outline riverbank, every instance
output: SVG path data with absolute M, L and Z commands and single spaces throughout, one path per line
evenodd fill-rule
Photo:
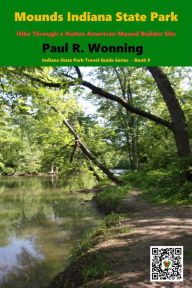
M 155 245 L 176 246 L 184 246 L 185 255 L 184 282 L 177 282 L 177 287 L 187 288 L 191 287 L 192 275 L 192 248 L 191 244 L 192 236 L 192 210 L 191 206 L 180 207 L 168 206 L 160 204 L 153 204 L 138 198 L 139 190 L 127 190 L 127 195 L 123 197 L 123 192 L 121 191 L 121 200 L 111 198 L 112 203 L 108 203 L 109 199 L 115 190 L 121 188 L 117 187 L 113 189 L 109 188 L 108 193 L 101 192 L 94 198 L 101 210 L 109 214 L 104 219 L 100 221 L 100 225 L 95 229 L 84 239 L 73 253 L 72 261 L 66 270 L 57 275 L 48 288 L 65 288 L 92 287 L 109 287 L 113 288 L 118 287 L 128 287 L 133 288 L 142 287 L 175 287 L 173 283 L 165 282 L 162 284 L 153 282 L 149 282 L 149 256 L 150 246 Z M 109 212 L 113 205 L 116 206 L 115 212 Z M 106 205 L 102 206 L 102 200 Z M 107 202 L 105 197 L 109 197 Z
M 10 174 L 12 173 L 8 174 L 0 174 L 0 177 L 13 177 L 28 176 L 33 176 L 31 177 L 38 176 L 38 177 L 45 176 L 50 176 L 50 174 L 46 173 L 48 174 L 41 172 L 37 173 L 14 173 Z
M 65 178 L 63 177 L 1 177 L 0 186 L 0 201 L 1 205 L 0 214 L 0 253 L 1 257 L 0 264 L 0 287 L 3 288 L 26 288 L 39 287 L 43 288 L 47 287 L 54 277 L 69 264 L 68 260 L 71 255 L 71 251 L 76 247 L 79 241 L 93 229 L 101 218 L 101 215 L 91 201 L 93 193 L 89 194 L 75 193 L 75 191 L 94 187 L 96 180 L 88 174 L 84 175 L 77 175 Z

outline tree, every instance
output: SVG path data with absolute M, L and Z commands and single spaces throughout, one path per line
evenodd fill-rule
M 76 129 L 70 122 L 70 118 L 72 119 L 74 114 L 78 112 L 78 106 L 74 98 L 72 95 L 68 96 L 64 92 L 64 96 L 62 89 L 55 91 L 50 91 L 46 88 L 38 87 L 40 86 L 34 87 L 34 85 L 27 85 L 24 89 L 23 84 L 21 87 L 21 80 L 17 75 L 15 79 L 11 79 L 9 86 L 7 88 L 8 92 L 13 88 L 14 90 L 13 95 L 16 94 L 19 99 L 17 100 L 20 102 L 30 103 L 36 116 L 36 117 L 43 113 L 38 113 L 39 109 L 48 110 L 48 117 L 47 121 L 50 123 L 49 119 L 52 113 L 49 111 L 52 110 L 53 114 L 56 114 L 56 121 L 60 126 L 64 125 L 69 133 L 73 136 L 74 142 L 78 144 L 79 149 L 82 151 L 85 156 L 85 158 L 90 160 L 106 174 L 109 178 L 117 183 L 121 182 L 106 166 L 103 161 L 100 161 L 96 155 L 90 151 L 78 132 L 78 129 L 81 130 L 80 123 L 76 123 L 78 128 Z M 47 153 L 49 149 L 49 158 L 50 168 L 54 161 L 56 165 L 55 152 L 58 150 L 58 139 L 63 137 L 63 140 L 67 138 L 60 134 L 60 136 L 57 134 L 57 139 L 51 136 L 52 141 L 49 139 L 47 139 L 46 143 L 49 147 L 47 150 Z M 96 176 L 96 172 L 93 167 L 88 164 L 88 169 L 92 171 Z M 71 137 L 67 136 L 67 137 L 71 142 Z M 56 135 L 53 129 L 52 134 Z M 60 149 L 62 149 L 62 145 L 59 145 Z M 60 127 L 58 132 L 62 133 L 61 132 Z M 58 126 L 55 130 L 58 131 Z M 30 100 L 29 96 L 32 96 Z M 50 150 L 50 148 L 50 144 L 52 146 Z M 96 177 L 99 178 L 99 176 Z
M 113 142 L 116 142 L 117 148 L 123 152 L 122 147 L 125 147 L 126 155 L 130 164 L 130 168 L 133 170 L 138 168 L 137 142 L 138 136 L 138 125 L 139 119 L 133 114 L 126 110 L 120 105 L 114 102 L 110 101 L 110 102 L 102 98 L 96 99 L 93 100 L 97 103 L 99 113 L 106 119 L 107 123 L 115 133 L 115 137 L 113 137 Z M 108 93 L 110 90 L 114 93 L 120 96 L 132 105 L 135 104 L 135 93 L 131 92 L 135 89 L 135 85 L 131 85 L 134 80 L 135 73 L 137 68 L 133 67 L 98 67 L 96 70 L 97 79 L 99 79 L 99 84 L 105 87 L 105 89 Z M 91 101 L 92 95 L 89 98 Z
M 172 121 L 172 130 L 177 148 L 179 155 L 183 157 L 188 157 L 190 154 L 189 136 L 188 133 L 186 121 L 185 117 L 175 93 L 174 89 L 173 89 L 167 76 L 162 70 L 161 68 L 157 67 L 148 67 L 148 69 L 152 75 L 155 80 L 160 91 L 166 104 L 170 114 Z
M 73 119 L 73 112 L 68 111 L 77 105 L 71 104 L 61 109 L 60 105 L 66 98 L 70 90 L 73 95 L 81 94 L 83 89 L 85 88 L 92 92 L 89 100 L 93 103 L 97 100 L 100 111 L 103 111 L 103 116 L 108 122 L 106 128 L 112 130 L 116 127 L 115 131 L 109 135 L 105 142 L 108 146 L 112 145 L 117 154 L 123 152 L 122 148 L 118 153 L 118 144 L 124 141 L 121 136 L 126 139 L 129 158 L 137 167 L 137 149 L 143 149 L 143 144 L 152 142 L 152 138 L 145 141 L 148 137 L 156 137 L 158 142 L 160 129 L 165 132 L 164 138 L 161 137 L 163 142 L 167 135 L 173 134 L 179 156 L 186 158 L 190 153 L 188 129 L 184 115 L 179 100 L 183 105 L 177 83 L 173 83 L 161 68 L 156 67 L 140 68 L 100 68 L 92 73 L 93 82 L 88 77 L 88 82 L 83 76 L 83 72 L 78 67 L 34 68 L 22 68 L 6 68 L 6 76 L 10 87 L 9 91 L 16 95 L 18 99 L 24 99 L 30 95 L 33 100 L 37 96 L 40 100 L 44 102 L 48 110 L 52 109 L 57 117 L 61 119 L 63 124 L 68 129 L 75 140 L 71 146 L 71 154 L 75 145 L 78 143 L 77 148 L 93 161 L 98 164 L 98 157 L 94 152 L 94 144 L 96 148 L 96 141 L 91 148 L 92 152 L 85 146 L 86 139 L 84 128 L 85 123 Z M 178 77 L 182 78 L 181 74 L 178 70 L 164 69 L 165 71 L 170 70 L 169 73 L 174 80 Z M 45 95 L 49 90 L 55 96 L 46 98 Z M 152 127 L 154 133 L 149 133 L 143 132 Z M 184 96 L 186 103 L 185 107 L 187 107 L 189 100 Z M 105 115 L 107 110 L 110 110 L 109 115 Z M 22 109 L 25 108 L 26 102 L 22 105 Z M 139 140 L 145 135 L 144 141 Z M 101 156 L 99 163 L 103 164 Z M 149 124 L 149 119 L 153 124 Z M 186 119 L 189 120 L 189 114 Z M 165 147 L 162 146 L 162 152 Z M 43 94 L 44 100 L 41 98 Z
M 174 137 L 178 152 L 181 157 L 186 157 L 190 155 L 189 137 L 188 133 L 187 128 L 185 117 L 177 98 L 168 78 L 161 68 L 157 67 L 148 67 L 148 69 L 154 78 L 156 82 L 166 104 L 168 108 L 171 118 L 171 123 L 165 120 L 137 108 L 136 108 L 123 98 L 114 95 L 103 90 L 88 82 L 83 80 L 82 75 L 80 69 L 76 66 L 76 71 L 80 80 L 81 78 L 80 84 L 92 90 L 92 93 L 97 94 L 103 97 L 114 101 L 119 103 L 129 111 L 136 114 L 151 120 L 168 128 L 173 132 Z

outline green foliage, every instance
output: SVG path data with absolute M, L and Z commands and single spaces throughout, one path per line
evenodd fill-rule
M 110 168 L 116 167 L 121 168 L 135 169 L 139 168 L 147 171 L 161 169 L 174 170 L 174 163 L 177 157 L 177 152 L 172 131 L 145 118 L 136 116 L 117 103 L 83 91 L 82 85 L 78 85 L 82 82 L 78 78 L 70 88 L 69 82 L 74 77 L 76 72 L 73 68 L 59 67 L 29 67 L 1 67 L 1 79 L 3 90 L 0 96 L 0 125 L 1 129 L 0 136 L 0 174 L 19 174 L 45 172 L 49 173 L 51 165 L 62 174 L 73 171 L 77 173 L 88 168 L 89 161 L 84 156 L 81 150 L 77 149 L 73 162 L 70 161 L 75 142 L 73 137 L 63 123 L 63 116 L 70 122 L 82 140 L 93 153 L 100 163 Z M 154 80 L 145 68 L 129 67 L 100 67 L 91 69 L 90 78 L 105 90 L 121 97 L 131 105 L 135 107 L 155 115 L 170 122 L 170 115 L 163 98 Z M 191 115 L 192 111 L 191 76 L 191 67 L 163 67 L 175 91 L 184 113 L 188 125 L 189 135 L 192 139 Z M 83 105 L 82 98 L 86 98 L 87 104 L 94 103 L 95 113 L 81 109 Z M 52 83 L 62 83 L 60 88 L 42 86 L 41 81 Z M 39 82 L 30 80 L 31 77 L 38 78 Z M 186 181 L 184 190 L 189 190 L 188 184 Z M 187 173 L 191 174 L 189 166 Z M 25 77 L 22 72 L 30 76 Z M 65 74 L 71 75 L 68 79 Z M 82 72 L 87 72 L 85 67 Z M 183 166 L 185 173 L 187 169 Z
M 123 198 L 129 194 L 131 190 L 131 185 L 125 185 L 123 186 L 119 186 L 109 187 L 105 189 L 101 192 L 97 194 L 96 198 L 96 202 L 99 208 L 107 214 L 111 212 L 112 211 L 116 211 L 116 210 L 121 203 Z
M 82 267 L 83 281 L 85 283 L 91 280 L 100 279 L 104 278 L 110 271 L 110 269 L 111 265 L 109 261 L 107 261 L 105 256 L 100 253 L 95 253 L 88 257 L 89 261 L 89 264 Z
M 110 185 L 111 181 L 111 180 L 107 178 L 104 178 L 98 183 L 97 184 L 95 187 L 100 188 L 104 188 L 107 184 L 107 186 Z
M 94 246 L 96 245 L 98 241 L 98 237 L 104 236 L 102 237 L 107 237 L 108 233 L 110 233 L 110 227 L 115 225 L 119 225 L 122 218 L 122 215 L 112 212 L 111 213 L 99 221 L 99 223 L 98 227 L 95 228 L 88 234 L 86 236 L 73 251 L 72 253 L 72 257 L 74 260 L 83 255 Z
M 122 228 L 118 230 L 118 232 L 123 234 L 124 233 L 130 233 L 135 231 L 135 229 L 131 228 Z
M 91 233 L 88 234 L 73 251 L 72 260 L 74 261 L 71 263 L 79 263 L 75 261 L 79 261 L 83 263 L 80 265 L 80 269 L 85 287 L 87 282 L 93 280 L 98 279 L 102 279 L 110 273 L 111 263 L 108 259 L 107 254 L 103 251 L 90 251 L 91 247 L 92 249 L 102 238 L 103 240 L 111 236 L 113 230 L 112 228 L 120 225 L 120 222 L 123 217 L 123 215 L 113 212 L 108 215 L 99 221 L 98 227 L 94 228 Z M 110 287 L 112 288 L 119 287 L 114 284 L 109 282 L 104 282 L 101 287 Z M 128 228 L 125 233 L 132 231 Z
M 129 173 L 123 176 L 124 180 L 129 182 L 133 185 L 142 189 L 141 197 L 145 198 L 149 201 L 161 203 L 181 205 L 182 204 L 192 204 L 192 182 L 188 180 L 188 177 L 191 177 L 191 170 L 190 159 L 184 160 L 180 160 L 174 163 L 174 165 L 170 165 L 169 168 L 165 169 L 150 171 L 144 171 Z
M 128 159 L 121 159 L 115 168 L 118 169 L 130 169 L 130 163 Z
M 104 222 L 100 222 L 100 225 L 92 230 L 92 232 L 86 235 L 86 236 L 72 252 L 72 259 L 75 259 L 83 255 L 91 248 L 97 243 L 97 237 L 98 235 L 102 235 L 106 234 L 107 228 Z
M 118 213 L 116 213 L 112 211 L 111 213 L 107 215 L 104 219 L 104 222 L 107 227 L 109 227 L 113 225 L 120 225 L 120 221 L 121 221 L 123 217 L 124 216 Z
M 15 173 L 15 169 L 10 167 L 4 167 L 1 171 L 2 175 L 13 175 Z
M 35 139 L 35 135 L 31 136 L 31 130 L 24 131 L 19 125 L 13 125 L 12 121 L 10 121 L 10 127 L 5 126 L 1 128 L 0 135 L 0 147 L 1 151 L 0 158 L 0 174 L 7 175 L 29 173 L 35 173 L 39 171 L 40 167 L 40 155 L 41 153 L 37 143 L 34 144 Z M 27 119 L 32 123 L 31 116 Z

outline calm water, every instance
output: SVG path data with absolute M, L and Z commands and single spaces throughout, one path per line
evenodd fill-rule
M 87 200 L 91 199 L 92 195 L 86 195 L 73 192 L 84 188 L 91 188 L 94 184 L 94 180 L 90 175 L 87 177 L 78 176 L 68 177 L 65 179 L 57 179 L 49 177 L 0 177 L 0 288 L 36 288 L 45 287 L 56 274 L 64 269 L 68 263 L 71 249 L 75 247 L 80 239 L 96 225 L 99 218 L 99 215 L 95 208 Z

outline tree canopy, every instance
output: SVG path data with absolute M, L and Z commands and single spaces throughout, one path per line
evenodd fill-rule
M 62 174 L 67 171 L 79 171 L 86 168 L 99 178 L 104 173 L 113 180 L 119 182 L 113 174 L 110 169 L 115 168 L 140 169 L 145 166 L 153 168 L 164 167 L 179 158 L 190 159 L 191 155 L 190 143 L 191 139 L 191 78 L 192 72 L 190 67 L 166 67 L 162 68 L 156 67 L 141 68 L 131 67 L 94 67 L 90 68 L 68 67 L 9 67 L 1 68 L 0 79 L 1 91 L 0 96 L 1 100 L 0 111 L 1 118 L 0 123 L 1 127 L 0 134 L 0 174 L 19 174 L 43 172 L 48 173 L 52 168 Z M 86 111 L 82 104 L 86 102 L 91 111 Z

